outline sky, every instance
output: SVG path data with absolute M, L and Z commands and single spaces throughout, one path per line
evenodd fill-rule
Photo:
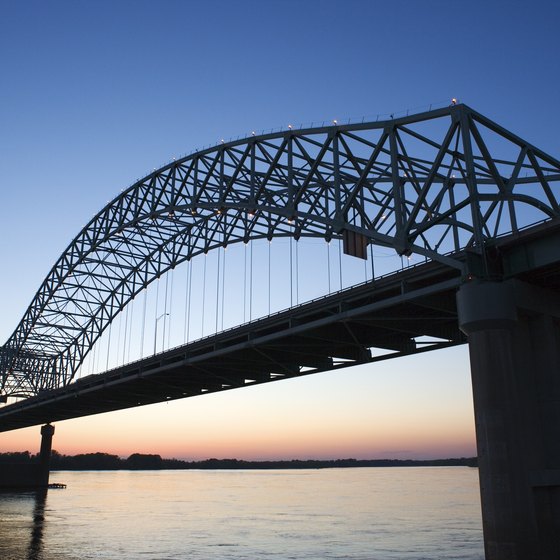
M 53 263 L 91 217 L 128 185 L 173 158 L 224 138 L 288 124 L 360 118 L 422 108 L 458 99 L 551 154 L 560 157 L 559 71 L 560 47 L 557 37 L 560 6 L 557 2 L 399 0 L 388 2 L 359 0 L 205 1 L 0 1 L 0 195 L 2 215 L 0 222 L 0 343 L 8 339 Z M 137 452 L 189 459 L 232 457 L 248 459 L 295 458 L 422 458 L 475 455 L 475 439 L 467 347 L 462 347 L 164 404 L 56 423 L 54 446 L 61 454 L 104 451 L 124 456 Z M 39 450 L 39 426 L 0 434 L 0 451 Z

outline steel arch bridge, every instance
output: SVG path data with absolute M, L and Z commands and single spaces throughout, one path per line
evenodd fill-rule
M 142 289 L 184 261 L 226 245 L 264 238 L 294 237 L 344 238 L 346 250 L 362 258 L 368 243 L 394 249 L 399 256 L 415 254 L 468 275 L 464 258 L 456 257 L 466 250 L 478 257 L 481 276 L 493 274 L 486 257 L 489 242 L 540 221 L 555 221 L 560 217 L 559 202 L 560 162 L 463 104 L 401 118 L 369 123 L 341 124 L 296 130 L 290 127 L 283 131 L 220 144 L 172 162 L 133 184 L 102 209 L 80 232 L 53 266 L 9 340 L 0 349 L 0 396 L 27 397 L 70 384 L 88 352 L 118 314 Z

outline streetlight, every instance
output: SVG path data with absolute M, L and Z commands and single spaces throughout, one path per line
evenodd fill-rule
M 157 316 L 155 324 L 154 341 L 154 355 L 156 354 L 157 336 L 158 324 L 159 320 L 163 318 L 164 316 L 168 316 L 170 314 L 168 313 L 162 313 L 158 318 Z

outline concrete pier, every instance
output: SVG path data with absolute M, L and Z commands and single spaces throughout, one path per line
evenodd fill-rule
M 457 297 L 460 327 L 468 335 L 475 415 L 486 560 L 558 560 L 560 556 L 560 299 L 557 294 L 513 280 L 502 282 L 471 282 L 460 288 Z
M 41 475 L 40 486 L 46 486 L 49 484 L 50 467 L 50 462 L 52 447 L 52 440 L 55 430 L 54 426 L 50 424 L 42 425 L 41 432 L 42 440 L 41 438 L 40 457 L 40 469 Z
M 41 427 L 41 444 L 38 462 L 18 464 L 0 464 L 0 489 L 8 490 L 17 489 L 46 488 L 49 483 L 50 463 L 52 444 L 52 439 L 55 429 L 50 423 Z

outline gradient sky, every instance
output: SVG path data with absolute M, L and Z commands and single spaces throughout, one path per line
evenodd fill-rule
M 0 0 L 0 188 L 2 207 L 0 226 L 0 340 L 7 340 L 54 261 L 95 212 L 135 180 L 175 156 L 231 136 L 292 123 L 367 117 L 445 103 L 455 97 L 558 158 L 560 154 L 560 89 L 558 25 L 560 10 L 558 2 L 474 1 L 236 1 L 65 1 L 37 2 Z M 126 411 L 57 423 L 54 447 L 62 453 L 105 451 L 124 455 L 140 451 L 190 459 L 213 457 L 263 458 L 352 457 L 364 458 L 461 456 L 475 454 L 473 417 L 467 349 L 462 347 L 367 366 Z M 0 450 L 38 450 L 39 427 L 0 434 Z

